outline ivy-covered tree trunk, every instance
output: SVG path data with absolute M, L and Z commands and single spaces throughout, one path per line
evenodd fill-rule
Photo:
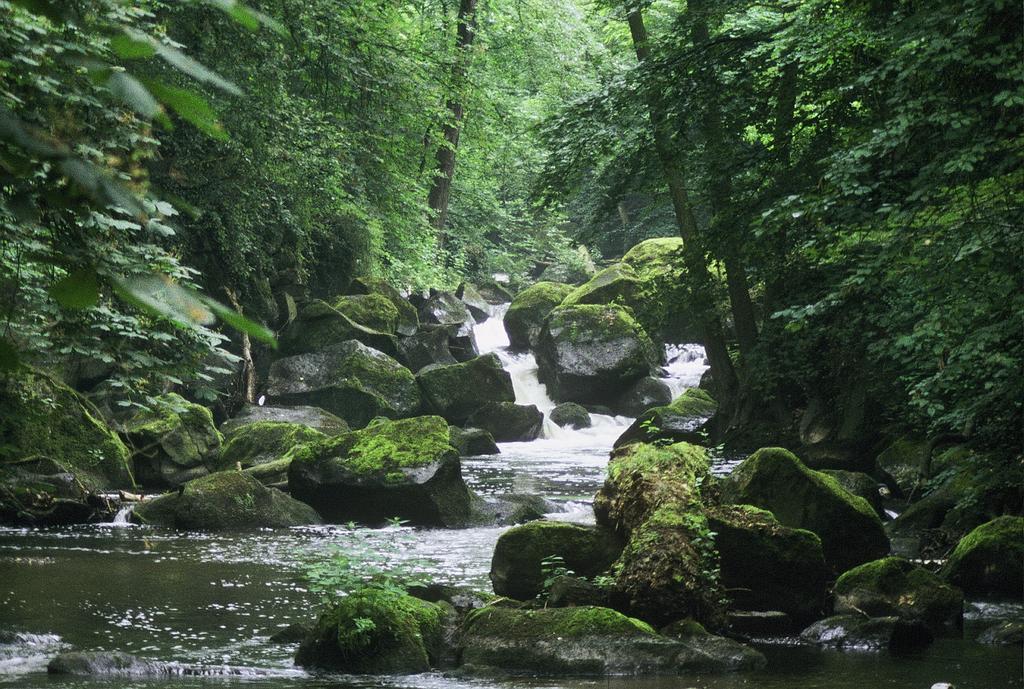
M 468 54 L 474 40 L 475 30 L 477 0 L 461 0 L 458 13 L 456 47 L 451 76 L 451 92 L 446 104 L 450 117 L 443 127 L 443 141 L 439 146 L 435 154 L 436 166 L 435 176 L 428 196 L 428 204 L 433 214 L 432 222 L 438 231 L 439 239 L 443 246 L 445 237 L 444 230 L 446 224 L 452 181 L 454 177 L 456 162 L 456 156 L 464 110 L 462 99 L 462 91 L 465 85 Z
M 701 245 L 694 211 L 687 192 L 685 178 L 673 155 L 670 134 L 665 113 L 660 103 L 649 95 L 647 105 L 656 150 L 669 190 L 680 235 L 683 240 L 684 257 L 691 291 L 711 369 L 711 373 L 720 403 L 727 407 L 731 405 L 736 389 L 736 374 L 729 355 L 722 326 L 714 310 L 713 283 Z M 642 63 L 648 59 L 647 34 L 641 10 L 627 5 L 629 28 L 638 60 Z

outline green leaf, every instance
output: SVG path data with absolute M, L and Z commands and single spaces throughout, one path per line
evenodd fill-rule
M 9 372 L 17 369 L 20 363 L 18 353 L 12 344 L 5 340 L 0 340 L 0 372 Z
M 113 94 L 122 100 L 140 115 L 148 119 L 152 119 L 161 115 L 162 109 L 159 103 L 139 80 L 124 72 L 114 70 L 107 81 L 107 86 Z
M 207 296 L 203 296 L 202 299 L 206 306 L 230 327 L 247 334 L 277 349 L 277 342 L 272 331 L 264 326 L 245 317 L 236 311 Z
M 287 31 L 281 23 L 269 16 L 252 8 L 237 0 L 205 0 L 206 4 L 210 5 L 224 12 L 235 21 L 250 30 L 257 30 L 261 24 L 281 35 L 286 35 Z
M 241 95 L 242 91 L 234 84 L 181 51 L 158 40 L 136 29 L 126 28 L 125 32 L 132 39 L 139 42 L 146 42 L 151 46 L 157 55 L 170 65 L 187 75 L 201 82 L 209 84 L 234 95 Z
M 194 325 L 210 325 L 214 319 L 212 312 L 206 308 L 199 293 L 193 290 L 184 288 L 178 285 L 165 275 L 147 274 L 114 280 L 115 289 L 121 298 L 146 312 L 159 317 L 165 318 L 180 327 L 190 327 Z
M 181 117 L 194 125 L 197 129 L 218 140 L 228 140 L 228 135 L 219 121 L 215 109 L 199 94 L 190 90 L 167 85 L 155 80 L 146 79 L 144 84 L 154 96 L 173 110 Z
M 63 306 L 72 309 L 87 309 L 96 306 L 99 301 L 99 287 L 95 270 L 90 268 L 83 268 L 74 271 L 50 287 L 49 291 L 52 297 Z
M 34 14 L 46 17 L 56 24 L 61 24 L 70 14 L 67 7 L 64 2 L 55 2 L 52 0 L 11 0 L 12 4 L 22 8 Z
M 156 49 L 148 42 L 134 39 L 126 35 L 116 35 L 110 39 L 110 47 L 116 55 L 123 59 L 147 59 L 156 55 Z

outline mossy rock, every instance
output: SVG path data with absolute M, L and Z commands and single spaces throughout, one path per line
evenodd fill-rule
M 220 468 L 220 455 L 223 437 L 216 428 L 210 410 L 201 405 L 189 402 L 174 392 L 160 397 L 152 408 L 137 412 L 123 424 L 123 432 L 134 450 L 133 456 L 136 476 L 139 483 L 147 488 L 162 487 L 176 487 Z
M 23 369 L 0 377 L 0 466 L 24 466 L 38 458 L 46 458 L 59 465 L 62 472 L 71 474 L 87 489 L 129 488 L 134 485 L 127 447 L 79 395 L 70 388 L 42 371 Z
M 498 305 L 508 303 L 514 300 L 514 294 L 510 285 L 499 283 L 493 280 L 483 280 L 476 284 L 477 290 L 482 297 L 491 305 Z
M 295 497 L 313 506 L 329 521 L 339 523 L 355 521 L 376 525 L 396 516 L 419 525 L 456 527 L 465 525 L 470 519 L 471 495 L 462 478 L 458 451 L 450 444 L 448 424 L 438 416 L 424 416 L 395 421 L 383 420 L 364 429 L 322 441 L 300 446 L 294 450 L 288 472 L 289 488 Z
M 417 373 L 416 379 L 431 410 L 453 423 L 463 423 L 474 412 L 490 402 L 514 402 L 515 397 L 510 374 L 503 369 L 497 355 L 487 354 L 463 363 L 444 366 L 430 366 Z
M 670 442 L 684 442 L 699 443 L 703 441 L 702 426 L 717 412 L 718 404 L 706 391 L 699 388 L 689 388 L 667 405 L 651 408 L 640 414 L 630 426 L 615 442 L 614 446 L 618 447 L 633 442 L 659 443 Z
M 408 674 L 425 672 L 436 666 L 444 645 L 443 632 L 452 609 L 442 604 L 426 602 L 400 591 L 384 588 L 363 588 L 341 599 L 318 619 L 314 629 L 300 644 L 295 657 L 295 664 L 301 667 L 336 671 L 354 674 Z
M 406 336 L 414 334 L 419 326 L 419 321 L 417 311 L 408 300 L 403 297 L 400 292 L 384 279 L 375 277 L 359 277 L 354 280 L 350 286 L 349 291 L 355 294 L 378 295 L 387 298 L 395 308 L 398 314 L 396 329 L 399 335 Z
M 518 294 L 510 305 L 503 318 L 504 329 L 508 335 L 511 347 L 518 350 L 534 349 L 545 319 L 551 311 L 559 305 L 572 290 L 570 285 L 554 282 L 541 281 L 527 288 Z
M 832 575 L 825 561 L 819 537 L 810 531 L 785 527 L 768 511 L 748 505 L 723 505 L 708 510 L 708 525 L 713 534 L 718 553 L 722 584 L 728 593 L 732 608 L 750 611 L 783 611 L 797 624 L 804 625 L 819 617 L 824 611 Z
M 960 541 L 942 570 L 942 575 L 969 595 L 1005 598 L 1019 600 L 1024 596 L 1024 517 L 1014 516 L 1003 516 L 981 525 L 973 530 Z
M 895 616 L 922 622 L 935 634 L 960 631 L 963 620 L 963 594 L 957 589 L 944 583 L 937 575 L 900 557 L 886 557 L 857 567 L 844 573 L 837 581 L 834 588 L 835 598 L 834 610 L 835 614 L 856 613 L 877 617 Z
M 140 523 L 171 527 L 180 529 L 211 531 L 235 529 L 278 528 L 320 523 L 320 517 L 313 508 L 273 488 L 269 488 L 247 473 L 230 470 L 216 473 L 188 482 L 179 493 L 173 493 L 141 502 L 133 512 L 133 519 Z
M 18 526 L 61 526 L 84 523 L 96 520 L 97 513 L 95 501 L 74 474 L 66 472 L 52 460 L 43 458 L 18 466 L 0 465 L 0 523 Z
M 356 323 L 371 330 L 392 335 L 396 334 L 399 320 L 399 314 L 398 309 L 390 299 L 383 295 L 373 293 L 362 295 L 349 295 L 337 297 L 332 305 L 335 309 Z
M 227 468 L 238 466 L 245 468 L 268 463 L 281 458 L 290 450 L 299 445 L 324 439 L 329 436 L 303 425 L 284 422 L 267 421 L 253 423 L 237 427 L 226 439 L 221 456 L 221 462 Z
M 858 565 L 883 557 L 889 553 L 889 542 L 879 518 L 867 501 L 844 490 L 835 479 L 806 467 L 792 452 L 782 448 L 762 448 L 743 461 L 722 484 L 723 500 L 737 504 L 750 504 L 771 511 L 783 526 L 811 530 L 821 538 L 826 560 L 838 573 Z
M 672 639 L 659 635 L 646 623 L 607 608 L 588 606 L 526 610 L 491 606 L 469 614 L 460 646 L 463 671 L 470 673 L 491 673 L 496 670 L 504 673 L 549 676 L 584 676 L 682 674 L 756 669 L 764 666 L 764 657 L 752 649 L 738 658 L 734 647 L 726 648 L 706 643 L 707 637 L 692 644 L 690 639 Z
M 466 424 L 487 430 L 497 442 L 523 442 L 535 440 L 542 432 L 544 416 L 535 405 L 518 405 L 513 402 L 488 402 L 475 411 L 467 418 Z
M 475 320 L 468 308 L 455 294 L 448 292 L 431 290 L 431 294 L 419 307 L 418 312 L 421 323 L 443 325 L 471 325 Z
M 614 530 L 627 539 L 626 547 L 613 567 L 616 589 L 626 610 L 659 626 L 686 616 L 718 624 L 723 613 L 721 605 L 723 593 L 716 569 L 717 556 L 700 494 L 700 486 L 708 478 L 710 464 L 704 449 L 684 442 L 666 447 L 635 443 L 616 449 L 609 464 L 608 477 L 595 499 L 594 508 L 598 523 Z
M 477 323 L 481 323 L 487 320 L 490 316 L 490 305 L 487 301 L 476 289 L 472 283 L 463 282 L 458 287 L 455 294 L 466 306 Z
M 231 438 L 236 430 L 249 424 L 265 422 L 282 423 L 301 425 L 330 437 L 350 431 L 349 425 L 342 419 L 318 407 L 306 406 L 283 407 L 252 405 L 245 405 L 236 415 L 221 425 L 220 430 L 227 440 Z
M 1024 621 L 1011 620 L 998 623 L 986 629 L 978 635 L 977 640 L 979 643 L 999 645 L 1024 645 Z
M 877 456 L 875 463 L 877 470 L 891 478 L 893 483 L 903 495 L 910 495 L 918 488 L 923 479 L 930 446 L 927 440 L 923 439 L 901 438 L 894 442 Z
M 574 429 L 582 429 L 591 427 L 592 421 L 589 413 L 587 409 L 581 405 L 571 402 L 568 402 L 557 405 L 550 413 L 550 418 L 552 422 L 561 427 L 570 427 Z
M 645 331 L 626 309 L 612 305 L 575 305 L 558 307 L 549 315 L 539 337 L 536 352 L 540 377 L 555 400 L 605 404 L 613 402 L 625 387 L 648 375 L 660 359 L 660 355 Z
M 399 418 L 412 416 L 419 412 L 421 404 L 419 389 L 412 373 L 391 357 L 354 340 L 326 347 L 321 351 L 279 359 L 271 365 L 268 387 L 268 397 L 273 404 L 318 406 L 342 418 L 353 428 L 361 428 L 376 416 Z
M 491 562 L 490 578 L 496 594 L 522 600 L 532 599 L 542 592 L 545 578 L 542 561 L 551 557 L 561 557 L 565 567 L 580 576 L 592 577 L 602 573 L 615 561 L 622 549 L 622 541 L 607 530 L 562 522 L 536 521 L 506 531 L 498 539 Z
M 833 470 L 825 469 L 820 472 L 834 479 L 837 483 L 850 493 L 863 499 L 869 503 L 880 518 L 886 518 L 879 482 L 866 473 L 843 470 Z
M 400 339 L 398 345 L 401 355 L 401 361 L 407 365 L 412 371 L 417 372 L 430 365 L 449 365 L 459 363 L 452 353 L 449 345 L 451 333 L 448 328 L 443 326 L 427 326 L 414 334 Z
M 500 450 L 496 444 L 494 438 L 488 431 L 478 428 L 460 428 L 456 426 L 450 426 L 450 441 L 462 457 L 499 454 Z
M 323 300 L 314 300 L 303 306 L 295 320 L 288 325 L 278 338 L 280 355 L 290 356 L 318 352 L 332 346 L 352 340 L 358 341 L 369 347 L 395 357 L 400 355 L 393 327 L 390 332 L 380 331 L 357 322 L 349 316 Z M 394 310 L 390 303 L 385 308 L 394 317 Z M 356 311 L 353 306 L 350 311 Z

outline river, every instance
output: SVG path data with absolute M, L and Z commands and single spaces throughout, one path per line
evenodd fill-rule
M 268 636 L 292 623 L 308 621 L 315 615 L 315 598 L 307 589 L 304 574 L 309 564 L 339 553 L 364 554 L 382 568 L 397 566 L 430 580 L 489 589 L 487 575 L 493 545 L 504 528 L 476 528 L 460 530 L 326 526 L 238 533 L 184 533 L 119 523 L 45 529 L 0 528 L 0 688 L 78 688 L 293 687 L 297 689 L 336 687 L 388 687 L 418 689 L 509 689 L 513 687 L 639 689 L 826 688 L 850 689 L 867 686 L 929 689 L 936 682 L 951 682 L 959 689 L 992 689 L 1023 686 L 1021 648 L 985 646 L 972 641 L 977 632 L 996 619 L 1022 616 L 1022 606 L 969 604 L 964 639 L 940 639 L 923 653 L 897 659 L 889 654 L 822 652 L 782 638 L 759 646 L 770 661 L 762 672 L 734 676 L 638 679 L 485 681 L 460 679 L 437 673 L 400 677 L 356 677 L 308 674 L 292 667 L 293 645 L 269 643 Z M 564 510 L 549 517 L 587 523 L 593 520 L 589 502 L 603 480 L 609 448 L 631 419 L 595 415 L 593 428 L 575 432 L 547 424 L 544 437 L 531 443 L 502 443 L 500 455 L 464 459 L 463 471 L 469 486 L 481 493 L 539 493 L 561 504 Z M 58 651 L 69 650 L 118 650 L 158 661 L 156 677 L 78 678 L 47 676 L 46 664 Z M 496 352 L 513 378 L 517 400 L 549 411 L 553 404 L 538 381 L 533 356 L 507 353 L 499 306 L 494 317 L 475 329 L 479 350 Z M 696 345 L 669 347 L 665 378 L 674 393 L 697 384 L 704 369 L 703 352 Z M 737 458 L 715 458 L 715 473 L 728 473 Z

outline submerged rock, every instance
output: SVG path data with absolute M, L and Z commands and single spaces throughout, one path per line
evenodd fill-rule
M 231 470 L 220 472 L 188 482 L 180 491 L 140 502 L 132 514 L 133 520 L 140 523 L 190 530 L 211 531 L 233 529 L 279 528 L 320 523 L 320 517 L 314 509 L 274 488 L 268 488 L 248 473 Z
M 482 428 L 489 432 L 497 442 L 517 442 L 532 441 L 540 436 L 543 426 L 544 414 L 534 405 L 518 405 L 512 402 L 488 402 L 470 415 L 465 422 L 471 426 Z
M 737 654 L 737 644 L 723 640 L 719 645 L 707 637 L 696 639 L 672 639 L 659 635 L 647 624 L 607 608 L 585 606 L 536 610 L 520 610 L 491 606 L 468 615 L 460 647 L 463 669 L 469 673 L 501 671 L 516 674 L 559 676 L 588 676 L 662 674 L 677 674 L 755 669 L 764 665 L 764 656 L 750 649 Z
M 607 570 L 621 552 L 622 542 L 606 530 L 562 522 L 536 521 L 507 531 L 499 537 L 491 562 L 490 578 L 496 594 L 523 600 L 532 599 L 543 591 L 545 579 L 551 575 L 545 572 L 545 560 L 560 558 L 560 566 L 579 576 L 593 577 Z
M 503 318 L 503 324 L 512 348 L 518 350 L 525 350 L 535 348 L 545 319 L 553 309 L 560 305 L 563 300 L 572 290 L 571 286 L 560 283 L 543 281 L 535 284 L 520 292 L 512 302 Z
M 415 415 L 419 410 L 421 402 L 416 380 L 410 371 L 389 356 L 354 340 L 327 347 L 321 351 L 284 358 L 274 362 L 269 372 L 268 395 L 273 404 L 302 404 L 318 406 L 341 417 L 352 427 L 362 428 L 374 417 L 400 418 Z
M 330 522 L 341 523 L 352 521 L 377 524 L 395 516 L 419 525 L 456 527 L 465 525 L 470 519 L 471 495 L 462 478 L 458 451 L 449 443 L 449 426 L 438 416 L 425 416 L 395 421 L 382 421 L 364 429 L 319 442 L 301 446 L 294 454 L 288 473 L 290 491 L 295 497 L 313 506 Z
M 727 592 L 733 608 L 752 611 L 781 611 L 790 619 L 801 625 L 818 618 L 823 613 L 831 579 L 831 573 L 824 560 L 820 538 L 810 531 L 782 526 L 770 512 L 748 505 L 725 505 L 708 510 L 708 526 L 715 535 L 714 540 L 718 550 L 721 581 Z
M 847 492 L 831 477 L 808 468 L 792 453 L 782 448 L 763 448 L 748 457 L 722 483 L 723 500 L 737 504 L 750 504 L 771 511 L 783 526 L 811 530 L 821 538 L 826 561 L 838 571 L 844 571 L 857 565 L 888 555 L 889 543 L 879 518 L 865 500 Z
M 431 409 L 453 423 L 463 423 L 471 414 L 490 402 L 514 402 L 515 396 L 510 375 L 503 369 L 497 355 L 487 354 L 460 364 L 427 367 L 419 372 L 416 378 Z
M 960 541 L 942 570 L 942 575 L 969 595 L 1001 597 L 1009 599 L 1020 600 L 1024 594 L 1024 517 L 1014 516 L 1003 516 L 979 526 L 968 534 Z
M 555 400 L 588 403 L 608 403 L 615 399 L 623 388 L 649 374 L 657 363 L 659 355 L 646 332 L 626 310 L 616 305 L 587 305 L 557 307 L 548 317 L 538 339 L 537 356 L 540 377 Z
M 504 495 L 474 495 L 471 521 L 474 526 L 503 526 L 523 524 L 543 519 L 547 514 L 564 511 L 561 505 L 534 494 L 506 494 Z
M 550 413 L 550 418 L 552 422 L 561 427 L 570 427 L 577 430 L 591 427 L 592 423 L 590 414 L 586 408 L 581 405 L 571 402 L 567 402 L 557 405 Z
M 295 663 L 301 667 L 339 671 L 354 674 L 409 674 L 429 671 L 443 651 L 446 620 L 452 609 L 441 604 L 430 603 L 394 589 L 370 587 L 358 590 L 340 600 L 318 619 L 314 629 L 301 643 L 295 657 Z
M 1024 644 L 1024 621 L 1004 621 L 986 629 L 976 638 L 978 642 L 987 644 L 1010 645 L 1020 645 Z
M 207 408 L 187 401 L 174 392 L 161 397 L 153 409 L 138 412 L 123 424 L 123 433 L 134 449 L 133 455 L 137 479 L 140 484 L 152 488 L 176 487 L 221 468 L 220 454 L 223 437 L 214 425 L 212 414 Z
M 337 416 L 318 407 L 306 406 L 285 407 L 246 405 L 232 418 L 221 425 L 220 430 L 226 437 L 231 437 L 236 430 L 246 425 L 261 422 L 276 422 L 302 425 L 332 437 L 350 430 L 347 423 Z
M 944 583 L 938 576 L 902 558 L 888 557 L 861 565 L 845 573 L 839 578 L 834 587 L 835 599 L 834 610 L 836 614 L 859 613 L 877 617 L 895 616 L 923 623 L 935 634 L 960 630 L 963 619 L 963 595 L 959 590 Z
M 688 671 L 712 673 L 760 669 L 766 665 L 766 659 L 760 652 L 735 640 L 712 634 L 696 621 L 688 619 L 669 625 L 661 630 L 662 635 L 684 642 L 687 649 L 677 657 L 676 661 Z
M 925 625 L 920 622 L 905 620 L 896 616 L 870 618 L 860 615 L 838 615 L 816 622 L 803 631 L 800 636 L 803 641 L 810 644 L 841 650 L 862 651 L 874 651 L 887 650 L 898 653 L 918 650 L 927 646 L 933 641 L 934 637 Z

